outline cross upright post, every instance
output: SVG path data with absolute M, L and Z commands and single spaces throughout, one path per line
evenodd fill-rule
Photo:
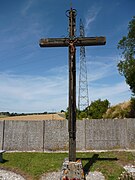
M 71 161 L 75 162 L 76 160 L 76 49 L 75 44 L 74 44 L 76 40 L 75 37 L 76 23 L 75 18 L 76 14 L 76 10 L 72 9 L 69 12 L 69 117 L 68 122 L 69 140 L 69 161 Z
M 69 161 L 71 161 L 75 162 L 76 160 L 76 46 L 88 46 L 105 45 L 106 41 L 106 38 L 104 37 L 77 37 L 75 36 L 76 26 L 76 10 L 71 8 L 71 9 L 67 11 L 67 15 L 69 19 L 69 38 L 54 38 L 40 39 L 39 45 L 41 46 L 39 47 L 68 47 L 69 49 L 69 114 L 68 123 L 69 141 Z

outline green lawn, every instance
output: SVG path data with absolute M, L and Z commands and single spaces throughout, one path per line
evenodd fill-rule
M 18 173 L 22 175 L 28 179 L 38 180 L 43 173 L 60 170 L 62 166 L 62 163 L 65 157 L 69 157 L 67 153 L 40 153 L 32 152 L 34 153 L 24 152 L 15 152 L 13 153 L 6 153 L 3 155 L 4 159 L 4 163 L 0 163 L 0 168 L 11 170 Z M 123 170 L 123 166 L 127 164 L 134 164 L 135 162 L 135 157 L 132 153 L 128 152 L 107 152 L 103 153 L 77 153 L 77 158 L 81 158 L 82 160 L 83 165 L 84 169 L 86 172 L 90 170 L 93 171 L 99 171 L 103 173 L 106 178 L 106 180 L 117 180 L 119 176 Z

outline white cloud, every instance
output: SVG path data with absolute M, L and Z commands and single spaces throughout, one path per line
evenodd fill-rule
M 0 100 L 1 98 L 0 105 L 0 111 L 5 111 L 26 112 L 35 112 L 33 111 L 40 112 L 53 109 L 54 109 L 54 107 L 58 110 L 59 110 L 64 107 L 65 109 L 67 106 L 67 81 L 65 76 L 60 77 L 58 76 L 54 76 L 46 77 L 38 76 L 34 77 L 30 76 L 21 76 L 9 74 L 0 74 L 0 80 L 1 84 L 0 93 Z
M 131 93 L 130 94 L 129 86 L 124 82 L 126 81 L 121 81 L 123 82 L 116 83 L 112 85 L 104 84 L 97 85 L 93 83 L 89 88 L 90 98 L 91 101 L 101 98 L 99 99 L 108 99 L 111 103 L 112 104 L 116 104 L 127 100 L 130 99 Z
M 117 57 L 113 56 L 98 56 L 90 57 L 92 56 L 87 56 L 88 61 L 87 63 L 87 67 L 88 81 L 92 82 L 98 80 L 105 78 L 103 77 L 108 77 L 113 75 L 117 73 Z
M 87 11 L 87 14 L 85 18 L 85 26 L 86 36 L 90 28 L 91 22 L 92 24 L 93 20 L 94 22 L 101 9 L 102 8 L 94 5 Z
M 37 7 L 39 4 L 39 2 L 35 0 L 25 0 L 22 7 L 20 11 L 20 17 L 22 21 L 22 23 L 21 24 L 19 20 L 18 22 L 20 23 L 20 29 L 22 29 L 22 36 L 24 33 L 24 37 L 28 38 L 29 37 L 30 39 L 31 34 L 33 37 L 33 35 L 39 38 L 43 33 L 45 35 L 49 33 L 50 29 L 52 26 L 52 24 L 50 24 L 50 16 L 48 11 L 44 11 L 43 15 L 42 12 L 43 11 L 37 11 L 35 7 Z
M 40 112 L 56 110 L 66 109 L 68 105 L 68 66 L 61 66 L 48 70 L 46 77 L 40 76 L 16 75 L 11 73 L 0 73 L 0 111 L 21 112 Z M 123 80 L 116 81 L 110 82 L 114 74 L 116 77 L 116 71 L 114 68 L 115 61 L 110 61 L 110 59 L 116 59 L 110 56 L 109 63 L 106 64 L 105 57 L 101 57 L 105 60 L 100 62 L 100 58 L 95 62 L 90 60 L 87 64 L 88 70 L 89 92 L 89 97 L 90 101 L 96 100 L 100 98 L 103 99 L 107 99 L 112 103 L 110 104 L 115 104 L 129 99 L 131 94 L 129 88 Z M 110 77 L 110 81 L 108 82 L 104 79 Z M 77 78 L 77 93 L 78 91 L 78 77 Z M 76 75 L 78 76 L 78 70 Z M 77 98 L 78 100 L 78 93 Z M 78 63 L 77 66 L 78 68 Z
M 21 15 L 26 15 L 26 14 L 31 7 L 34 1 L 35 0 L 27 0 L 23 8 L 21 13 L 23 14 Z
M 110 76 L 114 73 L 111 68 L 113 68 L 113 65 L 111 64 L 105 64 L 97 62 L 89 62 L 88 65 L 88 80 L 91 82 L 101 79 L 105 77 Z

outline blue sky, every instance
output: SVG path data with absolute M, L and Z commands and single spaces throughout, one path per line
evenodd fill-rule
M 70 9 L 71 0 L 25 0 L 21 1 L 15 0 L 0 0 L 0 83 L 0 111 L 19 112 L 33 112 L 56 111 L 67 108 L 68 104 L 68 48 L 40 48 L 38 44 L 40 38 L 51 37 L 68 37 L 68 19 L 65 14 L 66 10 Z M 118 41 L 128 32 L 127 28 L 129 22 L 135 14 L 135 1 L 133 0 L 72 0 L 72 7 L 77 10 L 77 29 L 76 36 L 79 36 L 79 24 L 80 18 L 82 19 L 85 27 L 86 36 L 106 36 L 107 42 L 106 46 L 94 47 L 87 47 L 86 50 L 87 70 L 88 74 L 89 96 L 90 102 L 101 98 L 102 100 L 107 99 L 110 101 L 111 105 L 126 101 L 131 98 L 131 92 L 125 82 L 124 77 L 120 76 L 117 69 L 117 64 L 120 59 L 120 51 L 117 50 Z M 77 100 L 78 98 L 78 85 L 79 63 L 79 48 L 77 48 Z

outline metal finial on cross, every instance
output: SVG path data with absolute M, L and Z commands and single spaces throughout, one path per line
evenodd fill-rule
M 69 141 L 69 161 L 71 161 L 75 162 L 76 160 L 76 46 L 90 46 L 105 45 L 106 43 L 106 38 L 104 37 L 77 37 L 75 36 L 76 26 L 76 10 L 71 8 L 70 10 L 66 11 L 67 15 L 69 19 L 69 38 L 53 38 L 41 39 L 39 43 L 40 47 L 68 47 L 69 49 L 69 116 L 68 123 Z
M 70 0 L 70 8 L 72 8 L 72 0 Z

